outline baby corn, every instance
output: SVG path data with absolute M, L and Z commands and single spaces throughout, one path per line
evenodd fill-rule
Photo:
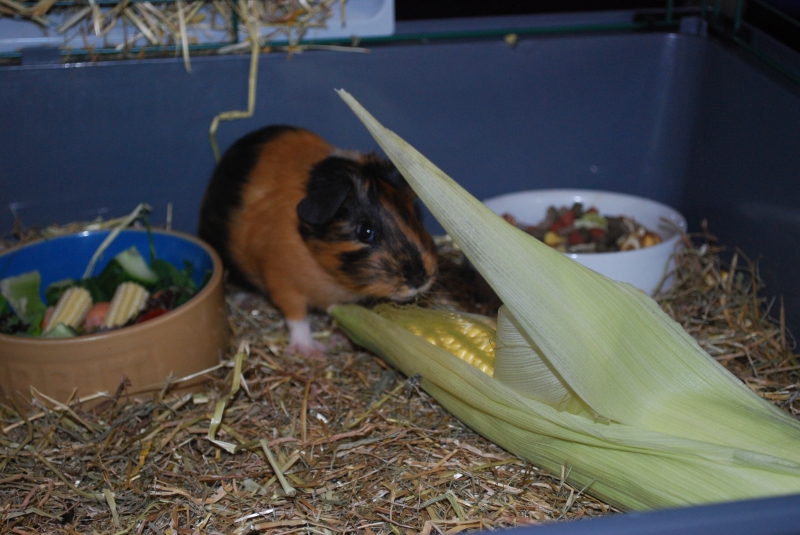
M 108 311 L 103 322 L 103 328 L 110 328 L 119 327 L 126 324 L 132 317 L 143 309 L 149 296 L 149 292 L 145 288 L 138 284 L 133 282 L 127 282 L 119 285 L 116 290 Z
M 49 332 L 59 324 L 63 324 L 74 329 L 78 328 L 92 306 L 92 299 L 90 293 L 87 289 L 79 287 L 71 287 L 62 294 L 58 301 L 55 309 L 43 332 Z

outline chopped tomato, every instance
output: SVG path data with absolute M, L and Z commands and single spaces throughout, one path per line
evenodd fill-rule
M 573 231 L 568 237 L 568 243 L 571 245 L 576 245 L 584 243 L 584 239 L 580 232 L 576 231 Z
M 53 314 L 55 310 L 55 306 L 49 306 L 45 309 L 45 313 L 42 322 L 41 326 L 42 330 L 46 329 Z
M 597 228 L 592 228 L 588 230 L 593 241 L 598 241 L 606 237 L 606 233 L 603 229 Z
M 164 314 L 168 312 L 168 310 L 164 308 L 158 307 L 149 310 L 141 315 L 135 322 L 137 324 L 144 322 L 157 317 Z
M 575 218 L 575 213 L 573 210 L 569 210 L 562 215 L 559 219 L 559 222 L 565 227 L 573 225 Z
M 91 307 L 82 324 L 83 329 L 88 331 L 97 329 L 103 325 L 103 322 L 110 306 L 110 302 L 98 302 Z

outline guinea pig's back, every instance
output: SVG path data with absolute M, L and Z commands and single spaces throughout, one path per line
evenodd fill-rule
M 334 148 L 314 133 L 288 126 L 270 126 L 251 133 L 237 141 L 224 155 L 213 175 L 203 201 L 199 235 L 219 251 L 234 281 L 265 290 L 264 268 L 270 257 L 285 256 L 285 251 L 304 250 L 297 229 L 296 206 L 303 197 L 311 168 L 317 163 L 331 154 Z
M 242 192 L 258 160 L 265 145 L 271 141 L 287 133 L 296 130 L 292 127 L 279 125 L 266 127 L 250 133 L 236 141 L 223 155 L 216 167 L 202 199 L 198 232 L 199 237 L 211 245 L 220 255 L 224 264 L 230 268 L 233 264 L 228 248 L 230 237 L 230 216 L 241 207 Z M 234 279 L 239 274 L 234 271 Z

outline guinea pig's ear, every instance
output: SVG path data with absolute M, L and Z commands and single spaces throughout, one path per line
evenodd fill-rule
M 402 193 L 411 200 L 417 199 L 416 194 L 396 167 L 390 160 L 384 158 L 373 152 L 365 155 L 362 159 L 362 165 L 364 174 L 384 181 Z
M 412 188 L 409 185 L 406 180 L 396 167 L 391 162 L 387 162 L 386 180 L 396 188 L 413 198 L 416 198 L 416 194 Z
M 352 174 L 354 162 L 345 158 L 337 157 L 329 157 L 315 165 L 311 172 L 306 191 L 306 195 L 297 206 L 297 211 L 300 221 L 312 225 L 319 225 L 326 224 L 331 221 L 353 188 Z

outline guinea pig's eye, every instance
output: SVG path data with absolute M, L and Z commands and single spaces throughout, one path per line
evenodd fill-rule
M 374 242 L 376 235 L 376 231 L 372 223 L 368 221 L 362 221 L 357 225 L 356 232 L 356 236 L 359 241 L 363 243 L 370 243 Z

